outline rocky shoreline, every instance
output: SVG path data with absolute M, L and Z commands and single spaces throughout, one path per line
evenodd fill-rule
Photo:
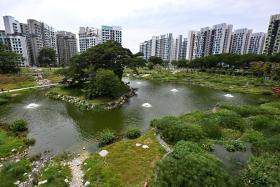
M 129 100 L 129 98 L 136 95 L 136 89 L 134 88 L 130 88 L 129 92 L 125 94 L 124 94 L 116 100 L 114 101 L 102 104 L 94 104 L 87 101 L 83 99 L 81 99 L 77 97 L 72 96 L 68 96 L 60 94 L 53 92 L 49 92 L 45 95 L 52 99 L 64 101 L 74 105 L 80 108 L 80 109 L 89 110 L 110 110 L 121 107 L 124 104 Z

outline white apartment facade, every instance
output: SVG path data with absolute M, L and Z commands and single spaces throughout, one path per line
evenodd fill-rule
M 278 53 L 280 52 L 280 14 L 276 14 L 271 16 L 270 19 L 267 35 L 265 43 L 264 52 L 264 54 L 268 54 L 269 55 L 273 54 Z
M 8 45 L 9 49 L 22 57 L 23 58 L 19 58 L 19 65 L 22 66 L 30 66 L 30 62 L 29 55 L 27 40 L 26 36 L 21 32 L 21 29 L 20 24 L 14 17 L 10 16 L 3 16 L 4 24 L 5 28 L 5 32 L 2 31 L 1 37 L 5 44 Z
M 118 26 L 112 26 L 102 25 L 102 29 L 101 27 L 102 33 L 102 41 L 103 43 L 109 40 L 112 40 L 117 42 L 121 44 L 122 44 L 122 27 Z
M 249 42 L 252 34 L 252 30 L 251 29 L 243 28 L 242 29 L 238 29 L 234 31 L 231 38 L 230 53 L 235 54 L 237 54 L 242 55 L 247 53 L 249 45 Z
M 258 32 L 260 33 L 252 33 L 250 38 L 248 46 L 247 53 L 260 54 L 264 53 L 263 52 L 264 45 L 266 36 L 266 34 L 262 32 Z
M 79 45 L 80 51 L 81 53 L 85 51 L 89 48 L 93 47 L 101 43 L 102 42 L 101 33 L 100 29 L 92 27 L 80 27 L 79 30 L 79 34 L 78 32 L 79 38 Z

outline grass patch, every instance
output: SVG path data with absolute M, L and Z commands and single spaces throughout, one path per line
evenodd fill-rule
M 31 171 L 31 165 L 30 161 L 24 159 L 17 162 L 8 162 L 4 163 L 3 167 L 0 171 L 0 182 L 1 180 L 0 186 L 5 187 L 16 186 L 14 183 L 17 181 L 25 181 L 27 178 L 27 174 L 24 174 Z
M 62 81 L 63 77 L 60 73 L 60 70 L 63 68 L 41 68 L 43 72 L 43 75 L 44 79 L 48 79 L 49 80 L 53 83 L 57 83 L 61 81 Z
M 106 181 L 114 180 L 110 182 L 115 183 L 121 182 L 119 186 L 141 186 L 151 177 L 155 163 L 162 156 L 162 152 L 161 147 L 154 136 L 153 131 L 149 130 L 146 134 L 136 139 L 130 140 L 124 140 L 114 143 L 103 148 L 110 152 L 104 159 L 98 155 L 93 155 L 83 163 L 88 163 L 83 166 L 85 173 L 85 180 L 90 182 L 93 186 L 106 186 Z M 136 147 L 135 144 L 137 143 L 145 144 L 149 146 L 149 149 L 144 149 L 141 147 Z M 99 170 L 94 170 L 94 168 L 99 168 Z M 95 176 L 100 176 L 100 178 L 96 178 Z M 97 181 L 98 181 L 97 185 L 94 185 Z
M 12 154 L 12 150 L 14 149 L 18 150 L 22 148 L 25 145 L 23 140 L 21 138 L 11 135 L 4 131 L 5 130 L 0 129 L 0 157 L 6 157 Z
M 60 162 L 56 162 L 52 161 L 52 162 L 47 165 L 47 166 L 43 168 L 42 172 L 38 180 L 39 182 L 42 181 L 46 180 L 48 181 L 44 184 L 39 185 L 41 186 L 48 187 L 65 187 L 69 186 L 69 183 L 71 180 L 71 170 L 69 166 L 67 165 L 63 166 Z M 67 179 L 66 182 L 65 183 L 65 179 Z M 69 182 L 67 182 L 68 179 Z
M 30 69 L 26 68 L 21 68 L 21 69 L 20 73 L 16 74 L 0 74 L 0 92 L 2 89 L 5 90 L 16 89 L 26 87 L 36 86 L 36 82 L 34 78 L 32 76 L 32 72 Z

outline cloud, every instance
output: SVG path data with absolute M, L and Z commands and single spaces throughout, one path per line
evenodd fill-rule
M 103 24 L 112 25 L 121 25 L 123 28 L 123 45 L 129 48 L 134 52 L 138 51 L 139 42 L 140 43 L 154 35 L 162 34 L 170 32 L 177 34 L 181 33 L 186 35 L 188 30 L 198 30 L 199 28 L 223 22 L 233 23 L 235 28 L 248 27 L 260 31 L 266 31 L 270 15 L 280 12 L 278 4 L 280 0 L 253 0 L 226 0 L 222 1 L 218 0 L 132 0 L 53 0 L 0 0 L 0 12 L 4 15 L 11 15 L 21 22 L 26 22 L 26 19 L 32 18 L 43 21 L 52 26 L 57 30 L 66 30 L 77 33 L 79 26 L 92 26 L 99 27 Z M 1 19 L 0 26 L 3 29 L 3 22 Z

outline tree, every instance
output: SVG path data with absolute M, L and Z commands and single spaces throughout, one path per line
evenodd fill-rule
M 96 75 L 95 79 L 93 79 L 90 83 L 89 88 L 87 91 L 87 97 L 91 99 L 92 98 L 99 96 L 101 96 L 111 98 L 115 98 L 121 95 L 123 88 L 122 82 L 121 81 L 118 77 L 117 74 L 116 76 L 112 70 L 100 69 L 98 69 Z
M 39 53 L 38 59 L 39 65 L 44 67 L 45 66 L 54 66 L 56 61 L 56 53 L 54 49 L 50 48 L 42 48 Z
M 15 53 L 8 50 L 8 46 L 4 45 L 5 44 L 0 44 L 0 73 L 15 73 L 19 71 L 18 64 L 20 60 L 21 56 Z
M 164 60 L 163 62 L 162 58 L 154 56 L 151 56 L 148 60 L 148 62 L 152 63 L 153 65 L 157 65 L 155 64 L 159 65 L 163 65 L 164 64 Z
M 70 60 L 70 66 L 66 75 L 66 79 L 71 79 L 73 83 L 78 83 L 78 84 L 94 79 L 95 76 L 98 69 L 102 68 L 103 69 L 109 69 L 113 71 L 121 80 L 123 72 L 125 66 L 129 66 L 129 63 L 135 63 L 130 59 L 134 57 L 130 50 L 122 47 L 118 42 L 112 41 L 108 41 L 98 45 L 91 48 L 79 55 L 74 56 Z

